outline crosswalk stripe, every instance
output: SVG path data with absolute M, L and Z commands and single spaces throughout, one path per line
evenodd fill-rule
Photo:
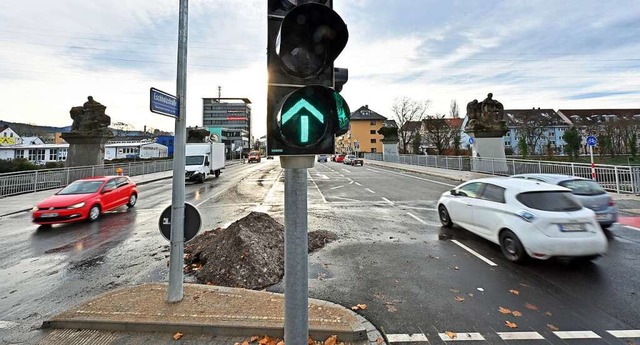
M 532 340 L 545 339 L 542 335 L 537 332 L 497 332 L 501 339 L 506 340 Z
M 420 333 L 418 334 L 387 334 L 387 339 L 389 343 L 406 342 L 428 342 L 427 338 L 424 334 Z
M 455 337 L 451 338 L 450 336 L 445 333 L 438 333 L 439 337 L 444 341 L 475 341 L 479 340 L 483 341 L 486 339 L 479 333 L 455 333 Z
M 610 331 L 606 331 L 615 337 L 620 338 L 640 338 L 640 330 L 608 330 Z
M 595 333 L 591 331 L 554 331 L 553 333 L 557 336 L 562 339 L 594 339 L 601 338 L 600 336 Z

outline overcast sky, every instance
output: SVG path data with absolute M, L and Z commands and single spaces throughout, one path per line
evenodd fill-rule
M 349 68 L 349 80 L 342 93 L 353 111 L 364 105 L 391 119 L 393 102 L 400 97 L 431 101 L 430 114 L 448 114 L 451 100 L 455 99 L 463 110 L 470 100 L 483 100 L 490 91 L 507 109 L 546 108 L 640 108 L 640 8 L 637 1 L 555 0 L 462 1 L 448 0 L 335 0 L 334 8 L 349 26 L 350 39 L 335 66 Z M 129 123 L 137 129 L 146 127 L 174 131 L 174 122 L 171 118 L 149 112 L 149 88 L 154 87 L 175 94 L 176 71 L 178 0 L 23 0 L 0 2 L 0 120 L 58 126 L 70 125 L 69 109 L 83 104 L 89 94 L 106 106 L 112 121 Z M 253 102 L 253 131 L 257 138 L 265 133 L 266 111 L 266 22 L 267 0 L 191 0 L 189 7 L 189 37 L 187 103 L 187 125 L 202 125 L 202 97 L 216 97 L 220 85 L 223 97 L 247 97 Z

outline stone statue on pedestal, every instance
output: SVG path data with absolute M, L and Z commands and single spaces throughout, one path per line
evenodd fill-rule
M 493 99 L 493 94 L 489 93 L 486 99 L 481 102 L 479 102 L 475 99 L 467 104 L 467 115 L 469 119 L 464 131 L 477 138 L 490 137 L 502 137 L 508 130 L 508 129 L 504 113 L 504 106 L 498 101 Z
M 73 120 L 70 132 L 61 134 L 61 137 L 70 144 L 65 166 L 79 166 L 104 165 L 104 144 L 114 136 L 112 132 L 108 127 L 111 122 L 110 117 L 105 114 L 106 107 L 100 103 L 94 100 L 92 96 L 88 96 L 88 101 L 81 106 L 72 107 L 70 111 L 70 116 Z

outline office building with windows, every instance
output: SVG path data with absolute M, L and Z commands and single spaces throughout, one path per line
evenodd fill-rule
M 203 98 L 203 127 L 207 128 L 211 133 L 219 134 L 221 142 L 225 144 L 227 152 L 241 150 L 246 152 L 250 149 L 251 143 L 251 101 L 247 98 Z

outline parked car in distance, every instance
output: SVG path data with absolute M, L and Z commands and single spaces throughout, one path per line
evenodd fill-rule
M 336 157 L 335 153 L 334 155 L 331 155 L 330 158 L 331 161 L 335 161 Z
M 503 254 L 509 261 L 521 262 L 531 258 L 544 260 L 554 257 L 567 257 L 577 260 L 591 260 L 607 252 L 608 243 L 606 236 L 596 220 L 594 212 L 581 204 L 568 188 L 536 181 L 503 177 L 493 177 L 468 181 L 443 194 L 437 202 L 439 218 L 443 226 L 451 227 L 454 223 L 490 241 L 500 245 Z
M 359 165 L 363 166 L 363 160 L 359 158 L 358 158 L 354 155 L 348 155 L 344 158 L 343 162 L 344 164 L 353 165 L 351 166 Z
M 250 151 L 248 157 L 248 163 L 256 162 L 257 163 L 261 162 L 261 156 L 259 151 Z
M 321 162 L 326 163 L 327 161 L 327 156 L 325 155 L 318 155 L 317 158 L 317 162 Z
M 340 163 L 342 163 L 346 155 L 344 154 L 340 154 L 336 156 L 335 161 L 335 162 Z
M 138 198 L 138 193 L 136 185 L 128 176 L 103 176 L 80 179 L 71 183 L 53 195 L 38 203 L 32 210 L 32 221 L 43 226 L 48 226 L 52 224 L 73 222 L 85 220 L 96 221 L 105 212 L 125 205 L 130 208 L 135 206 Z
M 596 213 L 596 218 L 600 225 L 605 229 L 611 227 L 618 219 L 618 210 L 615 202 L 609 193 L 604 190 L 597 182 L 590 179 L 567 175 L 553 174 L 532 173 L 530 174 L 523 174 L 513 175 L 510 177 L 534 180 L 544 182 L 569 188 L 579 201 L 586 207 L 592 210 Z

